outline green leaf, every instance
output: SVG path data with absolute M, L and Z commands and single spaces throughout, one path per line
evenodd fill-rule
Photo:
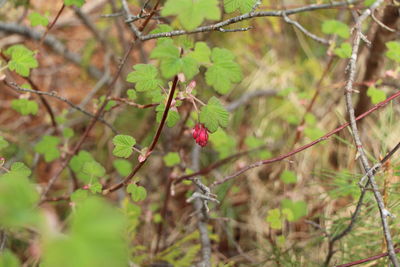
M 45 160 L 46 162 L 50 162 L 60 157 L 60 153 L 58 147 L 59 142 L 60 144 L 60 140 L 58 137 L 50 136 L 44 136 L 40 142 L 39 142 L 35 145 L 34 150 L 40 154 L 44 155 Z
M 112 141 L 115 146 L 114 150 L 113 151 L 113 155 L 120 157 L 128 158 L 133 152 L 133 147 L 136 143 L 136 140 L 132 137 L 128 135 L 118 135 L 114 137 Z
M 341 37 L 345 39 L 349 38 L 350 36 L 350 31 L 348 25 L 340 21 L 336 20 L 327 20 L 323 22 L 322 27 L 322 31 L 326 34 L 336 34 Z
M 194 59 L 199 63 L 202 64 L 206 64 L 211 62 L 210 59 L 211 51 L 207 44 L 204 42 L 197 42 L 195 46 L 195 47 L 194 51 L 190 52 L 187 56 Z
M 218 7 L 218 0 L 203 0 L 199 1 L 187 0 L 168 0 L 161 11 L 161 15 L 164 16 L 176 15 L 179 21 L 186 30 L 192 30 L 201 25 L 205 19 L 214 20 L 220 19 L 220 11 Z
M 137 97 L 136 91 L 133 89 L 128 89 L 127 92 L 128 99 L 133 100 L 135 100 Z
M 281 173 L 280 178 L 285 184 L 289 184 L 296 183 L 297 181 L 297 179 L 295 173 L 291 171 L 285 170 Z
M 30 115 L 28 114 L 36 115 L 38 111 L 38 105 L 35 101 L 21 98 L 23 99 L 16 99 L 12 100 L 11 105 L 11 107 L 22 115 Z
M 291 218 L 288 218 L 288 222 L 289 221 L 298 221 L 301 217 L 306 216 L 308 212 L 307 209 L 307 204 L 303 201 L 299 201 L 295 202 L 289 199 L 283 199 L 281 203 L 283 209 L 288 209 L 293 212 L 293 216 L 292 220 L 289 220 Z
M 159 45 L 151 52 L 150 58 L 160 59 L 161 63 L 160 67 L 162 75 L 166 78 L 171 78 L 176 75 L 184 72 L 186 79 L 190 79 L 194 76 L 199 72 L 198 68 L 199 68 L 198 64 L 196 60 L 192 58 L 187 56 L 181 57 L 179 49 L 173 44 L 172 40 L 167 40 Z
M 217 132 L 216 130 L 212 135 L 210 135 L 209 139 L 215 149 L 218 153 L 218 158 L 221 159 L 233 154 L 234 154 L 236 145 L 236 141 L 234 137 L 227 134 L 222 128 L 218 128 Z
M 79 173 L 82 170 L 83 166 L 86 162 L 93 161 L 94 161 L 94 159 L 90 153 L 84 150 L 81 150 L 78 154 L 78 155 L 73 156 L 69 164 L 69 165 L 71 168 L 75 173 Z
M 349 58 L 351 57 L 352 49 L 350 44 L 346 42 L 343 42 L 340 47 L 334 49 L 334 53 L 341 58 Z
M 251 149 L 255 149 L 265 145 L 265 141 L 262 140 L 253 136 L 247 136 L 245 139 L 245 143 L 248 148 Z M 272 156 L 271 152 L 266 149 L 268 148 L 264 148 L 257 151 L 251 153 L 254 154 L 259 158 L 261 158 L 266 159 L 271 157 Z
M 5 137 L 0 136 L 0 150 L 5 148 L 9 146 L 8 140 L 7 142 L 4 138 Z
M 0 266 L 3 267 L 20 267 L 21 265 L 20 261 L 19 260 L 12 252 L 7 249 L 6 249 L 0 253 Z
M 69 267 L 92 266 L 104 266 L 123 267 L 127 266 L 129 255 L 129 251 L 127 239 L 124 235 L 127 231 L 127 221 L 123 213 L 104 200 L 97 197 L 88 197 L 77 205 L 75 210 L 69 218 L 70 226 L 67 232 L 52 235 L 45 239 L 43 243 L 43 252 L 40 265 L 42 267 Z
M 304 129 L 304 133 L 309 139 L 314 140 L 315 140 L 321 137 L 326 133 L 317 127 L 315 126 L 311 126 L 313 127 L 307 127 Z
M 173 29 L 170 25 L 166 24 L 158 24 L 156 28 L 149 33 L 151 34 L 155 34 L 169 32 L 173 30 Z M 171 38 L 167 37 L 162 37 L 164 38 L 159 38 L 157 39 L 157 43 L 160 43 Z
M 227 13 L 231 13 L 237 10 L 238 10 L 242 13 L 247 13 L 251 11 L 257 0 L 224 0 L 224 8 Z
M 87 190 L 79 189 L 75 191 L 71 194 L 71 201 L 75 203 L 78 203 L 83 201 L 87 199 L 89 195 Z
M 39 195 L 35 187 L 28 179 L 28 171 L 20 171 L 20 165 L 13 165 L 13 166 L 10 172 L 0 175 L 0 227 L 17 227 L 30 225 L 38 223 L 39 216 L 39 212 L 37 209 L 37 204 L 39 199 Z
M 92 177 L 97 177 L 99 178 L 104 176 L 105 174 L 105 170 L 103 166 L 97 162 L 95 161 L 90 161 L 83 164 L 82 172 Z
M 8 62 L 8 66 L 10 70 L 15 71 L 22 76 L 27 77 L 30 73 L 30 69 L 38 67 L 38 63 L 35 57 L 35 53 L 29 49 L 22 45 L 13 45 L 6 50 L 5 53 L 10 56 L 10 61 Z
M 180 163 L 181 161 L 179 154 L 176 152 L 170 152 L 164 156 L 163 159 L 166 166 L 171 167 Z
M 102 184 L 98 183 L 100 182 L 96 182 L 92 184 L 91 184 L 89 188 L 90 191 L 95 194 L 97 193 L 101 193 L 102 191 Z
M 170 127 L 170 128 L 176 125 L 176 123 L 180 120 L 180 116 L 178 112 L 175 110 L 171 108 L 168 113 L 166 122 L 168 127 Z M 157 112 L 156 116 L 156 120 L 158 123 L 161 122 L 162 117 L 164 112 L 165 106 L 164 104 L 161 104 L 156 107 L 156 112 Z
M 376 0 L 365 0 L 364 3 L 364 4 L 366 7 L 370 7 Z
M 208 102 L 207 105 L 202 107 L 200 113 L 200 122 L 204 124 L 211 133 L 214 133 L 218 128 L 218 126 L 222 127 L 226 127 L 228 125 L 229 119 L 229 115 L 228 111 L 224 108 L 220 102 L 216 97 L 212 97 Z
M 30 21 L 32 27 L 34 27 L 38 25 L 47 26 L 49 22 L 47 18 L 36 12 L 31 12 L 28 17 Z
M 138 65 L 133 66 L 134 71 L 129 73 L 126 80 L 132 83 L 136 83 L 135 88 L 138 92 L 143 92 L 151 90 L 155 90 L 159 88 L 162 84 L 162 82 L 158 77 L 158 72 L 157 68 L 150 64 L 136 64 Z
M 234 61 L 234 55 L 230 51 L 226 49 L 214 48 L 212 51 L 211 57 L 213 65 L 208 68 L 205 74 L 206 81 L 208 85 L 213 86 L 216 91 L 222 94 L 227 94 L 232 87 L 232 83 L 239 83 L 242 79 L 242 74 L 240 66 Z
M 388 50 L 385 55 L 390 59 L 391 59 L 399 63 L 400 61 L 400 42 L 396 41 L 391 41 L 386 43 L 386 48 L 387 46 Z
M 85 2 L 85 0 L 64 0 L 64 4 L 67 6 L 75 5 L 77 7 L 82 7 Z
M 382 90 L 380 90 L 374 87 L 375 86 L 370 86 L 367 91 L 367 97 L 368 95 L 371 99 L 372 104 L 377 104 L 385 100 L 386 98 L 386 93 Z
M 273 210 L 269 210 L 267 215 L 266 220 L 270 225 L 271 228 L 274 229 L 278 229 L 276 230 L 282 229 L 282 222 L 281 213 L 279 209 L 271 209 Z
M 113 165 L 114 167 L 121 176 L 126 176 L 130 174 L 132 170 L 132 164 L 130 161 L 123 159 L 117 159 L 113 161 Z
M 64 138 L 68 138 L 67 139 L 72 137 L 74 136 L 74 132 L 73 129 L 72 129 L 68 127 L 67 127 L 63 129 L 63 134 Z
M 10 169 L 12 172 L 21 174 L 22 175 L 27 177 L 30 176 L 31 172 L 31 171 L 24 163 L 20 162 L 17 162 L 13 163 Z
M 133 183 L 130 183 L 127 188 L 127 192 L 131 194 L 132 199 L 134 202 L 138 202 L 146 199 L 147 195 L 147 192 L 145 188 L 141 186 L 139 186 Z

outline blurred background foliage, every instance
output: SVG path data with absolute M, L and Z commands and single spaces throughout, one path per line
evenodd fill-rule
M 198 117 L 191 104 L 184 101 L 175 109 L 181 116 L 174 127 L 165 127 L 159 143 L 150 160 L 134 179 L 135 184 L 106 198 L 95 196 L 103 186 L 119 181 L 131 172 L 139 153 L 122 160 L 112 155 L 114 132 L 99 122 L 80 153 L 75 156 L 57 183 L 52 194 L 56 199 L 74 191 L 69 200 L 49 201 L 37 207 L 39 185 L 44 185 L 59 167 L 70 146 L 78 140 L 89 120 L 62 102 L 50 100 L 63 131 L 58 137 L 51 136 L 50 119 L 41 105 L 30 115 L 21 115 L 11 102 L 20 96 L 0 84 L 0 155 L 5 158 L 0 171 L 0 209 L 1 243 L 0 266 L 127 266 L 126 257 L 130 259 L 131 266 L 191 266 L 200 259 L 201 246 L 192 205 L 185 202 L 195 189 L 189 180 L 173 186 L 167 209 L 163 211 L 168 178 L 181 176 L 192 172 L 192 149 L 195 144 L 190 132 Z M 346 7 L 297 14 L 290 17 L 318 36 L 331 37 L 332 44 L 329 48 L 312 40 L 280 18 L 264 17 L 241 22 L 226 28 L 254 27 L 250 31 L 229 33 L 213 32 L 172 38 L 176 43 L 190 50 L 196 42 L 203 41 L 211 48 L 218 47 L 230 50 L 241 67 L 244 79 L 224 95 L 217 94 L 204 80 L 204 66 L 194 79 L 196 96 L 205 102 L 214 95 L 227 107 L 247 93 L 269 90 L 270 94 L 256 97 L 232 110 L 228 127 L 210 134 L 210 143 L 201 150 L 200 169 L 242 151 L 251 150 L 201 177 L 205 184 L 210 184 L 257 160 L 266 159 L 286 153 L 321 136 L 346 121 L 343 92 L 348 37 L 328 36 L 321 25 L 330 20 L 337 20 L 352 25 L 352 14 Z M 286 160 L 253 169 L 230 181 L 212 188 L 221 204 L 210 204 L 209 234 L 212 244 L 212 266 L 322 266 L 327 256 L 329 240 L 347 226 L 360 194 L 357 183 L 360 176 L 355 151 L 349 132 L 346 128 L 342 133 Z M 30 76 L 43 91 L 53 91 L 79 105 L 90 92 L 95 97 L 86 104 L 86 110 L 95 113 L 105 88 L 84 69 L 89 66 L 95 66 L 105 72 L 115 72 L 117 64 L 132 36 L 121 17 L 101 17 L 120 10 L 120 1 L 88 1 L 82 8 L 106 41 L 107 47 L 99 42 L 70 8 L 63 13 L 51 32 L 71 51 L 81 55 L 81 65 L 72 64 L 46 46 L 40 49 L 39 67 Z M 385 251 L 378 212 L 372 194 L 367 193 L 364 205 L 353 230 L 336 244 L 331 264 L 343 263 L 367 257 Z M 141 147 L 149 146 L 157 126 L 156 117 L 163 109 L 152 108 L 142 109 L 115 101 L 110 106 L 105 118 L 122 134 L 133 136 Z M 390 104 L 362 121 L 362 137 L 371 160 L 377 162 L 398 140 L 399 125 L 395 124 L 399 109 L 398 104 Z M 42 32 L 46 26 L 33 24 L 28 15 L 36 11 L 51 22 L 60 7 L 61 1 L 7 1 L 0 9 L 0 20 L 20 24 Z M 141 93 L 126 93 L 134 86 L 124 80 L 136 64 L 154 62 L 149 56 L 159 41 L 151 40 L 137 45 L 129 58 L 115 89 L 115 95 L 142 104 L 153 103 L 158 96 Z M 398 187 L 400 164 L 396 155 L 377 177 L 387 205 L 393 214 L 399 214 Z M 397 61 L 386 60 L 379 79 L 369 95 L 373 104 L 383 100 L 397 89 L 385 82 L 392 77 L 399 78 Z M 291 1 L 263 0 L 259 10 L 283 9 L 330 1 Z M 14 44 L 22 43 L 34 51 L 38 43 L 17 34 L 8 34 L 0 31 L 0 46 L 2 50 Z M 369 48 L 363 47 L 359 62 L 359 78 L 363 74 Z M 144 1 L 130 0 L 129 5 L 133 14 L 138 14 Z M 364 28 L 369 39 L 377 28 L 370 19 Z M 392 219 L 394 244 L 399 242 L 397 221 Z M 182 28 L 178 20 L 168 17 L 167 21 L 174 28 Z M 310 112 L 305 112 L 317 89 L 319 93 Z M 25 81 L 16 75 L 10 74 L 20 85 Z M 385 266 L 386 259 L 375 262 L 376 266 Z M 239 15 L 239 11 L 222 16 L 227 18 Z M 37 96 L 31 95 L 27 99 L 39 102 Z M 153 21 L 147 31 L 156 29 Z

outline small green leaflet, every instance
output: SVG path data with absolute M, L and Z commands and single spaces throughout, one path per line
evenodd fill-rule
M 45 160 L 46 162 L 50 162 L 60 157 L 60 153 L 58 147 L 59 142 L 60 144 L 60 140 L 58 137 L 50 136 L 44 136 L 40 142 L 35 145 L 34 150 L 40 154 L 44 155 Z
M 5 137 L 0 136 L 0 150 L 9 146 L 9 143 L 3 138 Z
M 95 161 L 88 161 L 90 162 L 85 162 L 83 165 L 82 172 L 90 176 L 91 177 L 95 177 L 99 178 L 104 176 L 105 174 L 105 170 L 103 166 L 99 163 Z
M 367 91 L 367 97 L 368 95 L 371 99 L 372 104 L 377 104 L 385 100 L 386 98 L 386 93 L 382 90 L 380 90 L 373 86 L 370 86 Z
M 205 19 L 214 20 L 220 19 L 220 12 L 217 0 L 203 0 L 199 1 L 187 0 L 168 0 L 161 11 L 161 15 L 164 16 L 177 15 L 177 17 L 182 26 L 187 30 L 192 30 L 201 25 Z
M 231 13 L 237 10 L 238 10 L 242 13 L 247 13 L 251 11 L 257 0 L 224 0 L 224 8 L 227 13 Z
M 17 162 L 13 163 L 10 169 L 13 172 L 18 173 L 22 175 L 27 177 L 30 176 L 31 172 L 31 171 L 24 163 L 20 162 Z
M 95 194 L 97 193 L 101 193 L 102 191 L 102 184 L 98 183 L 100 182 L 96 182 L 94 183 L 89 186 L 89 190 L 93 193 Z
M 38 63 L 35 57 L 35 53 L 29 49 L 22 45 L 14 45 L 10 47 L 5 51 L 6 55 L 10 56 L 10 61 L 8 62 L 8 66 L 10 70 L 15 71 L 22 76 L 27 77 L 30 73 L 30 69 L 38 67 Z
M 174 109 L 171 108 L 168 112 L 167 118 L 166 120 L 167 126 L 171 128 L 172 127 L 176 125 L 176 123 L 180 120 L 180 116 L 178 112 Z M 165 105 L 163 104 L 161 104 L 156 107 L 156 121 L 160 123 L 165 109 Z
M 271 228 L 273 229 L 277 229 L 278 230 L 282 228 L 282 222 L 281 213 L 279 209 L 273 209 L 268 211 L 268 214 L 265 221 L 269 223 Z
M 186 56 L 180 57 L 180 52 L 178 48 L 174 45 L 172 40 L 166 40 L 165 42 L 159 43 L 155 49 L 154 48 L 149 58 L 159 59 L 161 63 L 160 67 L 163 77 L 167 78 L 171 78 L 176 75 L 184 72 L 186 79 L 190 79 L 194 76 L 199 72 L 199 68 L 198 64 L 196 60 L 190 57 Z
M 197 42 L 195 45 L 194 51 L 190 52 L 187 56 L 196 60 L 197 62 L 201 64 L 205 64 L 210 63 L 210 59 L 211 51 L 207 44 L 204 42 Z
M 162 84 L 162 82 L 158 77 L 158 72 L 157 68 L 150 64 L 138 64 L 134 66 L 133 67 L 134 71 L 130 72 L 127 77 L 127 81 L 132 83 L 136 83 L 135 88 L 138 92 L 143 92 L 151 90 L 155 90 L 159 88 Z
M 350 36 L 350 31 L 348 25 L 340 21 L 336 20 L 327 20 L 323 22 L 322 27 L 322 31 L 326 34 L 336 34 L 341 37 L 345 39 L 349 38 Z
M 206 81 L 208 85 L 213 86 L 215 90 L 219 93 L 224 94 L 228 93 L 232 86 L 232 83 L 239 83 L 242 79 L 242 74 L 240 66 L 234 61 L 234 56 L 229 50 L 225 49 L 218 48 L 214 48 L 212 51 L 211 57 L 213 64 L 212 66 L 208 68 L 205 74 Z
M 350 44 L 346 42 L 345 42 L 341 44 L 341 46 L 334 49 L 334 53 L 341 58 L 349 58 L 351 57 L 352 49 Z
M 113 165 L 114 167 L 121 176 L 125 176 L 129 175 L 129 174 L 132 170 L 132 163 L 127 160 L 123 159 L 117 159 L 113 161 Z
M 78 203 L 83 201 L 87 199 L 89 195 L 87 190 L 79 189 L 75 191 L 71 194 L 71 201 L 75 203 Z
M 297 180 L 296 176 L 294 172 L 287 170 L 285 170 L 281 173 L 280 178 L 285 184 L 292 184 L 297 182 Z
M 141 186 L 139 186 L 133 183 L 130 183 L 127 188 L 127 192 L 131 194 L 132 200 L 135 202 L 141 201 L 146 199 L 147 195 L 147 192 L 145 188 Z
M 308 212 L 307 210 L 307 206 L 306 202 L 302 201 L 299 201 L 295 202 L 289 199 L 285 199 L 281 201 L 282 209 L 287 209 L 291 211 L 293 216 L 292 217 L 288 217 L 288 221 L 292 222 L 298 221 L 301 217 L 306 216 Z
M 39 25 L 46 26 L 47 26 L 49 22 L 47 18 L 36 12 L 31 12 L 28 17 L 31 23 L 31 27 L 32 26 L 34 27 Z
M 132 137 L 128 135 L 118 135 L 114 137 L 112 141 L 115 146 L 114 150 L 113 151 L 113 155 L 120 157 L 128 158 L 133 152 L 133 147 L 136 143 L 136 140 Z
M 400 61 L 400 42 L 392 41 L 386 43 L 386 48 L 387 46 L 388 50 L 385 54 L 388 58 L 393 60 L 399 63 Z
M 220 102 L 216 97 L 212 97 L 208 102 L 207 105 L 202 107 L 200 113 L 200 122 L 204 124 L 211 133 L 213 133 L 217 130 L 219 126 L 221 127 L 225 127 L 228 125 L 229 119 L 229 115 L 228 111 L 224 108 Z
M 64 0 L 64 4 L 67 6 L 75 5 L 77 7 L 82 7 L 85 2 L 85 0 Z
M 30 115 L 28 114 L 36 115 L 38 111 L 38 105 L 35 101 L 26 99 L 13 99 L 11 103 L 11 107 L 22 115 Z
M 166 166 L 171 167 L 180 163 L 181 161 L 179 154 L 176 152 L 169 152 L 168 154 L 163 157 L 164 163 L 165 161 Z
M 136 91 L 133 89 L 128 89 L 127 91 L 127 95 L 129 100 L 135 100 L 137 97 Z
M 72 129 L 68 127 L 67 127 L 63 129 L 63 134 L 64 138 L 68 139 L 69 138 L 73 137 L 74 136 L 74 132 L 73 129 Z

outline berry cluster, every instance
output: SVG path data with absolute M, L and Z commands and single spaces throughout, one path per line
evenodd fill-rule
M 207 145 L 208 137 L 208 130 L 203 124 L 199 124 L 199 123 L 192 129 L 192 133 L 193 137 L 196 141 L 196 143 L 203 147 Z

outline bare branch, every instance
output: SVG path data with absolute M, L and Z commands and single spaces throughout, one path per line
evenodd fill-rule
M 28 93 L 33 93 L 33 94 L 49 96 L 57 99 L 67 104 L 72 108 L 77 110 L 86 115 L 94 119 L 95 115 L 76 105 L 66 98 L 61 96 L 58 96 L 56 91 L 49 92 L 39 91 L 23 88 L 19 86 L 16 83 L 7 81 L 5 79 L 4 83 L 12 89 L 16 91 Z M 104 120 L 101 116 L 98 120 L 104 124 L 111 129 L 114 133 L 118 133 L 117 131 L 111 124 Z

